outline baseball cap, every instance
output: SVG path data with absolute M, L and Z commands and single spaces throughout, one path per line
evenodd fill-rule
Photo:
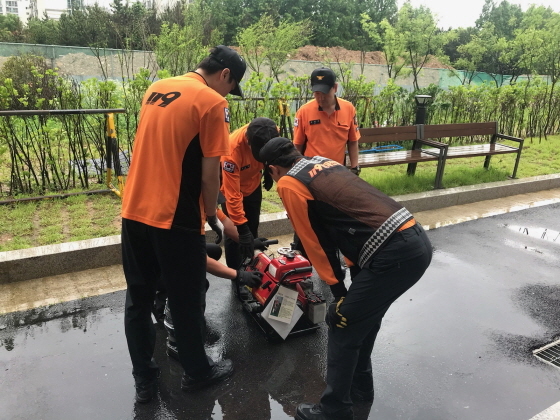
M 246 64 L 242 57 L 234 50 L 223 45 L 218 45 L 211 51 L 210 56 L 213 59 L 217 61 L 230 70 L 232 76 L 235 80 L 237 82 L 235 88 L 229 93 L 233 95 L 242 96 L 242 92 L 240 86 L 240 82 L 242 79 L 246 70 Z
M 252 120 L 247 129 L 247 136 L 253 155 L 256 160 L 259 160 L 259 154 L 262 147 L 272 138 L 278 137 L 279 133 L 276 123 L 271 119 L 263 117 L 259 117 Z
M 261 149 L 259 155 L 260 159 L 259 160 L 267 165 L 271 164 L 278 158 L 289 153 L 293 150 L 295 150 L 293 143 L 289 139 L 282 137 L 275 137 L 267 142 Z
M 311 75 L 311 81 L 312 91 L 314 92 L 318 91 L 327 94 L 334 87 L 336 80 L 336 75 L 331 69 L 324 67 L 314 70 Z

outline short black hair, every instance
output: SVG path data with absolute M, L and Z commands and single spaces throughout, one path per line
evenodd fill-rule
M 215 47 L 210 50 L 210 54 L 201 61 L 196 67 L 203 70 L 210 75 L 217 73 L 228 67 L 213 58 L 212 55 L 218 52 L 219 47 Z M 233 74 L 230 68 L 229 80 L 230 84 L 234 79 Z
M 215 52 L 216 48 L 215 47 L 210 50 L 210 54 L 201 61 L 196 67 L 203 70 L 209 74 L 213 74 L 218 72 L 226 68 L 223 64 L 211 58 L 211 54 Z

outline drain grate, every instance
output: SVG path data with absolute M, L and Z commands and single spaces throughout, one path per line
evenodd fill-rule
M 539 349 L 534 350 L 533 353 L 537 358 L 546 363 L 556 367 L 560 368 L 560 340 L 558 340 L 545 346 Z

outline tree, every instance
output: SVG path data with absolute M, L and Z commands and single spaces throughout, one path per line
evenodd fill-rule
M 548 104 L 549 112 L 546 113 L 547 117 L 544 126 L 544 133 L 548 132 L 549 128 L 552 124 L 551 120 L 553 113 L 551 111 L 553 107 L 555 88 L 560 80 L 560 13 L 551 13 L 543 28 L 535 34 L 541 42 L 539 42 L 540 46 L 536 50 L 534 62 L 535 69 L 539 74 L 548 76 L 550 88 L 548 98 Z
M 456 68 L 464 71 L 463 75 L 457 72 L 453 72 L 460 80 L 463 85 L 470 84 L 478 71 L 482 62 L 488 51 L 490 44 L 494 41 L 491 39 L 485 38 L 475 34 L 471 36 L 470 41 L 457 47 L 457 53 L 459 54 L 459 58 L 455 61 L 454 66 Z
M 265 47 L 264 54 L 271 71 L 271 75 L 279 82 L 279 75 L 282 73 L 281 68 L 287 61 L 290 55 L 301 46 L 305 45 L 311 32 L 311 26 L 308 20 L 298 22 L 292 22 L 284 21 L 279 24 L 275 30 L 266 37 L 264 43 Z
M 408 63 L 405 46 L 405 34 L 397 31 L 395 27 L 386 19 L 382 20 L 379 24 L 373 23 L 368 15 L 362 14 L 362 26 L 373 41 L 381 44 L 381 49 L 385 59 L 388 77 L 394 80 L 399 76 L 405 74 L 404 68 Z
M 471 41 L 472 37 L 478 34 L 479 30 L 474 27 L 470 27 L 464 28 L 451 29 L 446 33 L 447 37 L 447 41 L 443 47 L 443 53 L 449 58 L 450 62 L 455 63 L 460 57 L 458 50 L 459 46 L 466 44 Z
M 311 32 L 311 27 L 310 22 L 306 20 L 299 22 L 283 21 L 277 24 L 272 17 L 268 15 L 263 15 L 258 22 L 241 31 L 237 36 L 237 40 L 248 65 L 253 71 L 260 72 L 263 64 L 268 64 L 272 76 L 278 81 L 281 73 L 281 68 L 286 62 L 290 54 L 294 52 L 297 48 L 305 44 Z
M 20 39 L 23 27 L 22 23 L 17 15 L 10 14 L 5 16 L 0 14 L 0 42 L 21 42 L 21 39 Z
M 27 25 L 24 29 L 23 34 L 24 42 L 38 44 L 44 44 L 53 45 L 59 43 L 58 22 L 54 19 L 50 19 L 45 15 L 43 19 L 31 18 L 28 20 Z
M 512 4 L 505 0 L 504 0 L 497 6 L 493 0 L 486 0 L 481 14 L 475 23 L 477 28 L 480 29 L 487 23 L 492 23 L 495 28 L 495 32 L 498 38 L 504 38 L 509 41 L 515 37 L 515 31 L 519 26 L 523 18 L 523 12 L 521 8 L 518 4 Z
M 176 23 L 180 27 L 184 26 L 184 11 L 186 7 L 187 1 L 185 0 L 179 0 L 174 3 L 167 3 L 164 8 L 159 17 L 162 23 L 167 23 L 169 27 Z
M 477 66 L 479 70 L 488 73 L 494 80 L 497 87 L 501 86 L 507 79 L 503 76 L 510 76 L 509 81 L 512 85 L 524 70 L 522 57 L 520 56 L 521 50 L 515 46 L 515 41 L 497 35 L 494 24 L 488 21 L 481 29 L 476 41 L 482 44 L 481 48 L 483 49 L 482 59 L 479 61 Z
M 63 45 L 73 46 L 96 47 L 105 48 L 115 46 L 111 43 L 113 31 L 111 27 L 110 20 L 111 16 L 109 12 L 96 4 L 93 6 L 88 6 L 81 10 L 74 10 L 70 13 L 63 13 L 58 23 L 59 35 L 59 43 Z
M 395 28 L 396 33 L 403 36 L 405 53 L 413 76 L 413 84 L 415 89 L 419 89 L 418 76 L 422 69 L 429 59 L 431 55 L 443 57 L 443 53 L 442 48 L 446 40 L 445 34 L 440 32 L 437 27 L 436 22 L 429 8 L 422 6 L 415 8 L 407 0 L 399 11 Z
M 274 22 L 271 16 L 267 15 L 263 15 L 258 22 L 240 31 L 237 37 L 237 42 L 240 48 L 241 53 L 250 69 L 258 73 L 260 73 L 265 60 L 264 51 L 264 39 L 270 32 L 274 30 Z
M 184 11 L 184 22 L 183 26 L 176 24 L 170 25 L 163 23 L 160 35 L 153 37 L 156 60 L 161 70 L 168 70 L 171 75 L 179 75 L 193 69 L 208 53 L 209 48 L 222 43 L 222 34 L 211 25 L 211 19 L 206 10 L 207 4 L 199 0 L 188 5 Z
M 111 6 L 112 13 L 110 17 L 110 21 L 112 25 L 112 29 L 114 48 L 127 49 L 147 49 L 147 40 L 151 34 L 159 33 L 159 24 L 155 27 L 155 9 L 148 10 L 143 4 L 137 1 L 131 5 L 127 2 L 123 5 L 122 0 L 114 0 Z

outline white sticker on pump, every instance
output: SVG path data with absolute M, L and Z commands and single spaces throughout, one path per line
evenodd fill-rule
M 276 277 L 276 275 L 277 267 L 272 264 L 269 264 L 269 270 L 268 270 L 270 275 L 274 278 Z

